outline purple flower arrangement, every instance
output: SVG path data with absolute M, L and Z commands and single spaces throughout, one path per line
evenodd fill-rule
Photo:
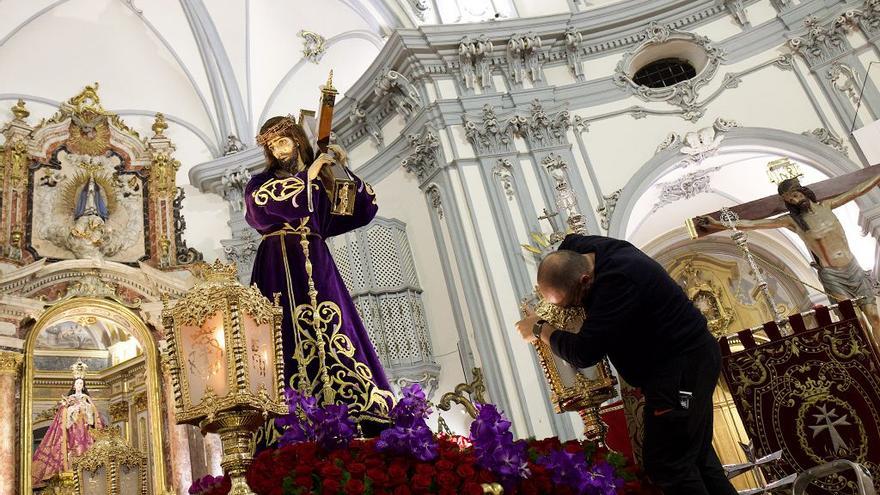
M 539 464 L 545 467 L 550 474 L 552 481 L 557 485 L 570 487 L 574 492 L 580 495 L 615 495 L 624 485 L 624 479 L 615 476 L 614 469 L 608 462 L 600 461 L 589 467 L 583 452 L 571 452 L 563 450 L 555 450 L 538 460 Z
M 392 453 L 398 455 L 409 455 L 421 461 L 431 461 L 436 459 L 438 453 L 437 444 L 432 432 L 428 426 L 426 420 L 431 411 L 424 392 L 417 383 L 404 387 L 401 391 L 403 396 L 391 411 L 390 415 L 393 422 L 393 426 L 383 431 L 375 446 L 378 451 Z
M 494 473 L 499 479 L 502 485 L 508 488 L 529 476 L 527 445 L 526 441 L 514 441 L 510 429 L 511 423 L 491 404 L 477 404 L 478 416 L 472 424 L 470 432 L 478 465 Z
M 196 495 L 209 493 L 220 488 L 224 483 L 229 481 L 223 476 L 217 476 L 207 475 L 193 482 L 188 491 L 189 495 Z
M 353 421 L 349 418 L 347 405 L 331 405 L 319 407 L 315 398 L 307 396 L 295 390 L 288 388 L 284 392 L 290 407 L 288 415 L 276 419 L 276 424 L 287 428 L 279 441 L 280 446 L 304 442 L 315 442 L 319 448 L 329 451 L 348 445 L 355 438 L 355 427 Z

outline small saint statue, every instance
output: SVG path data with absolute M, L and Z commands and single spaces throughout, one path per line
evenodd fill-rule
M 54 418 L 33 456 L 31 475 L 33 487 L 39 487 L 56 474 L 69 471 L 73 459 L 84 454 L 91 446 L 94 441 L 90 431 L 94 429 L 102 429 L 104 425 L 101 415 L 93 402 L 85 385 L 83 377 L 77 375 L 68 394 L 59 401 Z
M 90 175 L 88 180 L 78 194 L 74 214 L 74 219 L 76 220 L 84 216 L 95 216 L 100 217 L 103 221 L 109 218 L 106 195 L 100 185 L 95 181 L 94 176 Z

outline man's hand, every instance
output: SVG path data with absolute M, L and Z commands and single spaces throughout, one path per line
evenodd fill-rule
M 532 344 L 536 339 L 533 330 L 534 326 L 540 318 L 529 305 L 525 305 L 523 308 L 526 314 L 525 318 L 516 323 L 516 328 L 523 339 Z

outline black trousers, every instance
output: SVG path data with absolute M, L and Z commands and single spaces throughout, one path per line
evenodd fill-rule
M 720 354 L 718 346 L 714 339 L 708 338 L 705 345 L 672 361 L 641 388 L 646 397 L 645 414 L 645 436 L 643 444 L 643 462 L 645 470 L 652 481 L 667 495 L 736 495 L 736 491 L 726 478 L 717 455 L 712 446 L 713 420 L 713 405 L 712 396 L 720 374 Z M 686 408 L 681 403 L 681 391 L 693 393 Z

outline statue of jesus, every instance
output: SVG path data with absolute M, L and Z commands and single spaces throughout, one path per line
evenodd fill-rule
M 842 226 L 832 210 L 845 204 L 870 191 L 880 184 L 880 174 L 838 195 L 818 202 L 816 196 L 810 188 L 802 186 L 797 178 L 786 179 L 779 183 L 778 192 L 790 213 L 774 218 L 755 220 L 738 220 L 736 228 L 743 230 L 786 228 L 796 233 L 805 243 L 815 259 L 819 279 L 832 301 L 865 297 L 859 303 L 870 323 L 875 344 L 880 344 L 880 317 L 871 282 L 859 265 L 850 249 Z M 721 222 L 709 216 L 698 217 L 698 224 L 703 228 L 719 231 L 725 229 Z
M 353 210 L 352 215 L 332 215 L 332 197 L 320 178 L 323 168 L 337 160 L 344 165 L 345 152 L 335 144 L 330 146 L 334 156 L 322 154 L 316 158 L 303 128 L 289 117 L 273 117 L 263 125 L 257 140 L 264 148 L 267 164 L 265 171 L 253 176 L 245 188 L 246 221 L 263 236 L 257 252 L 251 280 L 267 298 L 279 292 L 284 311 L 282 326 L 285 385 L 319 399 L 319 403 L 345 404 L 366 435 L 377 434 L 383 423 L 387 423 L 393 396 L 380 361 L 326 243 L 326 239 L 367 225 L 377 212 L 373 191 L 369 185 L 354 176 L 354 194 L 345 195 Z M 272 426 L 260 440 L 260 447 L 273 443 L 277 433 Z

